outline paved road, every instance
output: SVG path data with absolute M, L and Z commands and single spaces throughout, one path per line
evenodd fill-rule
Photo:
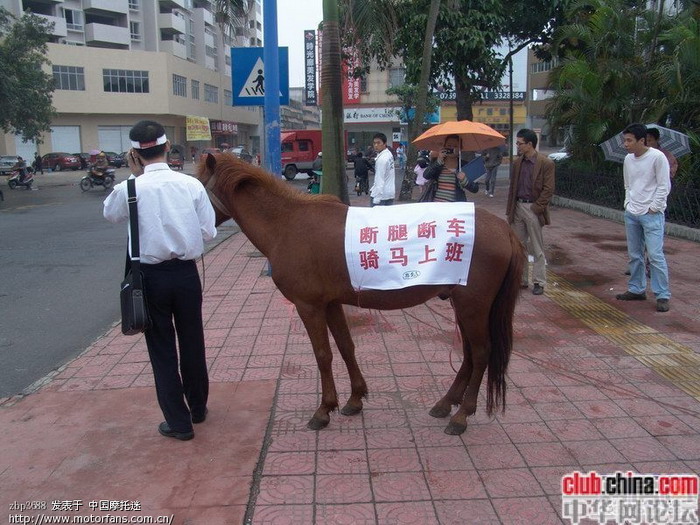
M 17 393 L 79 353 L 118 318 L 117 292 L 119 275 L 123 270 L 125 239 L 124 226 L 115 226 L 102 219 L 101 207 L 105 194 L 101 189 L 83 193 L 75 186 L 47 187 L 34 191 L 4 189 L 5 200 L 0 206 L 0 312 L 0 396 Z

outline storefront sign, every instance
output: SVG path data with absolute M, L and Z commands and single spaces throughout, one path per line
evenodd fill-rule
M 210 122 L 211 132 L 213 134 L 234 134 L 238 133 L 237 123 L 232 122 L 228 121 L 221 121 L 213 120 Z
M 208 118 L 195 116 L 186 116 L 186 141 L 207 141 L 211 140 L 211 132 Z
M 498 100 L 510 100 L 510 91 L 486 91 L 481 94 L 483 100 L 487 101 Z M 452 101 L 456 99 L 455 92 L 453 91 L 444 91 L 433 94 L 441 100 L 446 101 Z M 526 93 L 519 91 L 512 93 L 514 101 L 524 101 Z
M 400 108 L 396 107 L 384 107 L 380 108 L 346 108 L 344 111 L 344 119 L 345 123 L 378 122 L 399 122 L 399 114 Z
M 305 74 L 305 105 L 310 106 L 317 106 L 317 89 L 316 66 L 316 38 L 314 30 L 304 30 Z

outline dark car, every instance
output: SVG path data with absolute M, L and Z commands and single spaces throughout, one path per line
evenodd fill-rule
M 51 169 L 55 171 L 60 171 L 64 169 L 70 169 L 77 170 L 81 168 L 81 161 L 79 157 L 66 152 L 54 152 L 46 154 L 42 158 L 42 165 L 44 169 Z
M 105 155 L 106 155 L 108 162 L 110 166 L 114 166 L 116 168 L 121 168 L 125 163 L 124 156 L 120 153 L 105 151 Z
M 235 146 L 224 151 L 232 154 L 248 163 L 252 163 L 252 154 L 242 146 Z
M 11 156 L 0 156 L 0 174 L 6 175 L 13 171 L 17 167 L 18 163 L 18 156 L 15 155 Z
M 85 152 L 81 152 L 83 153 L 74 153 L 73 155 L 79 158 L 81 164 L 80 169 L 86 169 L 88 165 L 90 162 L 90 154 Z

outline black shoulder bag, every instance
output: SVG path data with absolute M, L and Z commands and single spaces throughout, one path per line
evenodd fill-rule
M 121 299 L 122 333 L 126 335 L 134 335 L 146 331 L 150 326 L 150 319 L 148 314 L 143 284 L 143 278 L 140 268 L 140 254 L 138 220 L 138 213 L 134 179 L 128 179 L 127 183 L 131 245 L 131 259 L 127 258 L 127 271 L 124 280 L 121 284 L 120 301 Z

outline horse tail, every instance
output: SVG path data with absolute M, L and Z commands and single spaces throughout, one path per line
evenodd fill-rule
M 513 321 L 515 306 L 520 293 L 520 284 L 525 257 L 522 244 L 510 227 L 509 230 L 511 253 L 509 265 L 499 290 L 491 306 L 489 317 L 489 330 L 491 351 L 489 357 L 487 384 L 487 412 L 490 416 L 500 406 L 502 411 L 505 411 L 506 401 L 506 382 L 505 377 L 512 349 L 513 339 Z

